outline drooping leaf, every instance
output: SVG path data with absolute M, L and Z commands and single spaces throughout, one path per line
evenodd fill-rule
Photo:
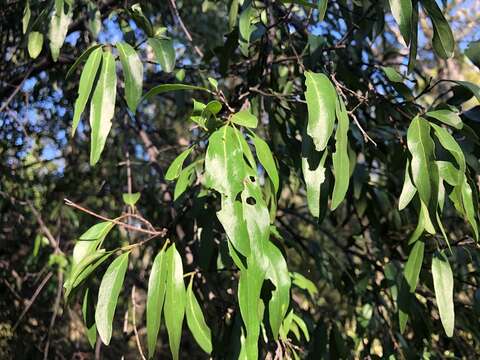
M 332 210 L 336 209 L 343 200 L 348 189 L 350 173 L 349 168 L 348 147 L 347 149 L 348 141 L 348 136 L 347 136 L 349 125 L 348 115 L 343 100 L 339 97 L 337 97 L 338 101 L 337 100 L 336 110 L 338 121 L 338 126 L 335 137 L 335 151 L 332 156 L 334 174 L 335 176 L 335 180 L 332 198 L 331 208 Z
M 445 129 L 435 124 L 430 124 L 434 128 L 435 134 L 443 147 L 450 152 L 457 162 L 460 169 L 461 173 L 464 173 L 466 169 L 465 157 L 459 145 L 451 134 Z
M 148 351 L 149 358 L 152 358 L 155 352 L 156 344 L 161 322 L 161 315 L 162 313 L 166 290 L 167 268 L 165 251 L 164 247 L 155 258 L 152 267 L 148 283 L 148 289 L 146 307 L 147 337 Z
M 126 193 L 122 194 L 122 198 L 125 204 L 131 206 L 135 206 L 135 205 L 138 201 L 140 198 L 141 194 L 138 192 L 134 193 Z
M 291 281 L 286 262 L 280 250 L 271 242 L 267 242 L 266 253 L 269 260 L 269 267 L 267 271 L 267 278 L 271 280 L 276 289 L 272 291 L 272 295 L 269 304 L 269 318 L 271 330 L 275 340 L 277 340 L 280 327 L 288 310 L 290 299 L 290 293 Z
M 119 53 L 119 57 L 122 65 L 125 83 L 125 96 L 128 107 L 134 114 L 142 95 L 143 77 L 143 65 L 135 49 L 127 43 L 119 42 L 116 45 Z
M 83 319 L 86 329 L 87 338 L 91 347 L 94 348 L 96 343 L 97 337 L 97 332 L 94 315 L 95 313 L 93 298 L 90 288 L 87 288 L 84 295 L 82 307 L 82 311 Z
M 192 333 L 196 341 L 202 349 L 206 352 L 210 354 L 212 350 L 211 330 L 207 325 L 200 306 L 193 291 L 192 286 L 192 280 L 187 288 L 186 299 L 186 317 L 188 326 Z
M 232 0 L 230 5 L 229 14 L 229 31 L 232 31 L 236 25 L 239 7 L 239 1 L 237 0 Z
M 205 185 L 229 197 L 234 198 L 243 188 L 243 183 L 246 173 L 243 157 L 243 153 L 242 148 L 237 138 L 233 129 L 229 126 L 224 126 L 210 135 L 205 161 L 205 170 L 206 176 Z
M 391 10 L 394 18 L 396 22 L 399 26 L 401 34 L 404 39 L 407 46 L 410 44 L 411 32 L 412 10 L 412 0 L 389 0 Z
M 408 72 L 410 73 L 414 71 L 416 60 L 417 55 L 418 39 L 418 31 L 419 23 L 418 25 L 419 17 L 419 9 L 418 0 L 412 0 L 412 9 L 411 32 L 411 37 L 409 51 Z
M 209 92 L 209 90 L 203 87 L 185 84 L 163 84 L 155 86 L 151 89 L 143 96 L 142 100 L 147 99 L 147 100 L 156 95 L 167 92 L 185 90 L 199 90 Z
M 271 151 L 267 143 L 262 139 L 258 136 L 254 136 L 253 141 L 255 148 L 257 157 L 267 173 L 273 185 L 275 193 L 277 193 L 279 189 L 279 177 L 276 165 Z
M 65 79 L 68 79 L 79 65 L 82 62 L 90 57 L 91 53 L 103 45 L 101 44 L 96 44 L 90 47 L 81 54 L 70 67 L 66 74 Z
M 235 124 L 251 128 L 256 128 L 258 124 L 258 120 L 256 116 L 252 114 L 249 110 L 243 110 L 241 111 L 236 113 L 232 115 L 231 120 Z
M 319 0 L 318 5 L 318 22 L 322 22 L 324 20 L 326 13 L 328 5 L 328 0 Z
M 421 2 L 426 12 L 432 21 L 434 33 L 432 43 L 433 43 L 433 47 L 438 56 L 444 59 L 446 59 L 453 56 L 455 46 L 455 42 L 452 31 L 449 24 L 435 0 L 422 0 Z
M 163 72 L 170 72 L 174 71 L 176 58 L 175 51 L 172 39 L 165 39 L 149 38 L 148 43 L 152 48 L 155 54 L 156 60 L 161 65 Z
M 475 238 L 477 241 L 479 238 L 478 224 L 476 218 L 476 211 L 474 206 L 473 199 L 472 189 L 470 185 L 467 180 L 466 175 L 463 180 L 464 181 L 461 187 L 461 194 L 464 210 L 465 208 L 465 214 L 474 232 Z
M 250 42 L 250 37 L 254 30 L 254 26 L 252 25 L 251 20 L 253 9 L 250 3 L 248 6 L 242 10 L 239 19 L 239 34 L 240 32 L 239 42 L 241 51 L 244 56 L 248 56 L 248 50 Z
M 31 58 L 33 59 L 37 58 L 41 51 L 43 46 L 44 37 L 42 33 L 35 31 L 33 31 L 28 34 L 28 51 Z
M 179 156 L 176 157 L 169 167 L 166 173 L 165 178 L 167 180 L 173 180 L 177 178 L 179 176 L 183 166 L 183 164 L 185 160 L 192 151 L 194 147 L 190 147 L 182 152 Z
M 91 51 L 81 75 L 79 85 L 78 92 L 78 96 L 75 103 L 73 120 L 72 125 L 72 136 L 74 135 L 79 122 L 81 116 L 84 110 L 92 89 L 93 85 L 102 57 L 102 49 L 98 47 L 92 51 Z
M 100 285 L 95 313 L 95 321 L 100 337 L 105 345 L 109 345 L 112 334 L 112 324 L 114 316 L 119 295 L 122 289 L 124 279 L 128 264 L 129 251 L 117 257 L 108 267 L 103 277 Z
M 101 222 L 94 225 L 81 235 L 78 241 L 77 241 L 73 250 L 73 265 L 77 264 L 88 255 L 92 253 L 98 248 L 100 244 L 115 224 L 109 221 L 104 221 L 106 222 Z
M 174 193 L 174 201 L 178 199 L 186 190 L 191 183 L 192 181 L 192 176 L 194 173 L 196 164 L 195 162 L 191 164 L 190 164 L 182 170 L 181 170 L 175 186 Z
M 454 314 L 453 291 L 454 280 L 453 279 L 453 274 L 447 258 L 443 252 L 437 254 L 432 259 L 432 274 L 436 299 L 441 321 L 447 336 L 452 337 L 453 336 L 455 315 Z
M 480 69 L 480 41 L 473 41 L 471 42 L 470 42 L 466 50 L 465 49 L 465 54 L 470 60 L 475 65 Z
M 323 151 L 333 131 L 334 123 L 335 119 L 336 95 L 335 89 L 326 75 L 305 71 L 306 82 L 305 80 L 306 87 L 305 98 L 307 103 L 308 113 L 308 117 L 307 134 L 311 136 L 315 145 L 316 151 Z
M 411 166 L 412 180 L 416 187 L 421 199 L 425 204 L 429 204 L 432 191 L 432 186 L 430 177 L 431 173 L 431 165 L 433 161 L 434 143 L 430 136 L 430 126 L 428 122 L 422 118 L 416 116 L 412 121 L 408 129 L 407 136 L 407 143 L 409 151 L 412 155 Z
M 392 82 L 403 83 L 404 79 L 402 75 L 401 75 L 392 67 L 387 66 L 383 66 L 381 67 L 388 79 L 388 80 Z M 394 0 L 397 1 L 399 0 Z
M 25 3 L 25 4 L 22 21 L 22 30 L 23 34 L 26 34 L 30 20 L 31 14 L 30 4 L 29 0 L 27 0 Z
M 166 289 L 164 307 L 164 313 L 166 326 L 168 334 L 171 354 L 174 360 L 178 360 L 183 321 L 186 307 L 186 292 L 183 277 L 183 269 L 182 260 L 174 244 L 172 244 L 166 251 L 166 260 L 167 272 Z
M 115 69 L 115 61 L 110 51 L 103 52 L 102 69 L 92 99 L 90 109 L 91 142 L 90 163 L 92 166 L 97 163 L 104 148 L 108 134 L 111 128 L 115 105 L 117 79 Z
M 58 0 L 54 2 L 55 4 L 54 14 L 52 15 L 51 20 L 49 26 L 49 34 L 50 48 L 53 60 L 56 62 L 59 56 L 60 50 L 65 40 L 67 34 L 68 28 L 70 24 L 72 15 L 71 6 L 69 6 L 70 10 L 66 14 L 64 11 L 64 4 L 63 0 Z
M 438 110 L 430 111 L 425 114 L 425 115 L 436 119 L 440 121 L 457 129 L 462 129 L 463 125 L 463 123 L 459 115 L 456 113 L 450 110 L 446 109 L 440 109 Z
M 399 210 L 403 210 L 410 202 L 413 198 L 417 191 L 411 180 L 409 171 L 410 167 L 410 160 L 407 160 L 405 171 L 404 183 L 403 186 L 401 194 L 399 200 L 399 207 L 398 205 Z
M 316 285 L 312 281 L 301 274 L 294 271 L 291 275 L 293 284 L 303 290 L 307 291 L 311 298 L 313 299 L 318 292 L 318 289 Z
M 230 197 L 222 196 L 222 202 L 220 211 L 217 212 L 217 216 L 225 231 L 229 240 L 231 241 L 236 250 L 246 257 L 250 256 L 250 247 L 247 229 L 245 221 L 243 217 L 243 207 L 241 202 Z
M 138 27 L 139 27 L 145 32 L 148 37 L 153 37 L 155 34 L 153 27 L 149 19 L 144 15 L 140 4 L 136 2 L 131 8 L 127 10 L 130 15 L 134 20 Z

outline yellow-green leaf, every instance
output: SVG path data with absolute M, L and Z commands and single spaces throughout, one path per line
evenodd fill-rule
M 169 167 L 166 173 L 165 178 L 167 180 L 173 180 L 177 178 L 179 176 L 183 166 L 183 164 L 185 160 L 192 151 L 194 147 L 190 147 L 182 152 L 179 156 L 176 157 Z
M 441 321 L 447 336 L 452 338 L 454 330 L 454 323 L 455 317 L 454 313 L 453 290 L 454 283 L 453 274 L 447 258 L 443 252 L 435 255 L 432 260 L 432 274 L 436 299 Z
M 64 13 L 64 0 L 55 1 L 55 10 L 52 15 L 49 27 L 49 32 L 50 48 L 53 60 L 56 62 L 58 60 L 60 49 L 62 46 L 66 37 L 71 20 L 72 11 L 71 10 L 72 6 L 69 6 L 70 9 L 68 13 Z
M 161 65 L 163 72 L 173 72 L 175 65 L 175 50 L 173 45 L 173 41 L 170 39 L 163 39 L 149 38 L 148 43 L 152 48 L 155 54 L 156 60 Z
M 44 37 L 40 32 L 33 31 L 28 34 L 28 51 L 31 58 L 33 59 L 37 58 L 41 51 L 42 50 Z
M 389 0 L 392 13 L 393 17 L 399 26 L 401 34 L 404 39 L 407 46 L 409 45 L 410 41 L 410 37 L 412 14 L 412 0 Z
M 272 182 L 274 188 L 275 194 L 279 191 L 279 177 L 276 165 L 271 151 L 269 146 L 264 140 L 257 136 L 253 136 L 253 141 L 255 148 L 257 157 L 260 162 L 264 168 Z
M 243 110 L 239 112 L 232 115 L 231 120 L 235 124 L 251 128 L 256 128 L 258 124 L 258 120 L 256 116 L 251 113 L 250 110 Z
M 192 280 L 188 287 L 186 297 L 187 298 L 186 305 L 186 317 L 188 326 L 192 333 L 196 341 L 202 349 L 206 352 L 210 354 L 212 350 L 211 331 L 206 322 L 200 306 L 193 291 L 192 286 Z
M 138 104 L 142 95 L 143 77 L 143 65 L 135 49 L 127 43 L 119 42 L 116 45 L 119 53 L 119 57 L 122 65 L 125 83 L 125 96 L 127 104 L 130 110 L 135 113 Z

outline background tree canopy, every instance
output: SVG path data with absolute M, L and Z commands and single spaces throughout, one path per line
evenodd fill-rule
M 478 223 L 480 128 L 480 81 L 479 2 L 474 0 L 328 0 L 175 0 L 140 2 L 101 0 L 7 0 L 0 10 L 0 275 L 0 357 L 20 359 L 149 358 L 239 359 L 438 358 L 476 358 L 480 353 L 480 315 Z

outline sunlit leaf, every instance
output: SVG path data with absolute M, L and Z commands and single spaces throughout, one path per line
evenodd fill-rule
M 438 253 L 432 259 L 432 273 L 436 299 L 441 321 L 447 335 L 449 337 L 453 337 L 455 315 L 454 314 L 453 291 L 453 287 L 454 283 L 453 278 L 453 274 L 449 263 L 444 253 Z
M 135 113 L 138 104 L 142 95 L 143 77 L 143 65 L 135 49 L 127 43 L 119 42 L 116 45 L 123 70 L 125 85 L 125 96 L 127 104 L 130 110 Z
M 191 281 L 187 289 L 186 298 L 186 317 L 188 326 L 197 342 L 204 351 L 211 354 L 212 348 L 211 331 L 207 324 L 205 320 L 200 306 L 193 291 L 192 287 L 192 283 Z
M 169 39 L 165 39 L 149 38 L 148 43 L 152 48 L 155 54 L 156 60 L 161 65 L 163 72 L 171 72 L 174 70 L 176 58 L 175 51 L 173 44 L 173 41 Z

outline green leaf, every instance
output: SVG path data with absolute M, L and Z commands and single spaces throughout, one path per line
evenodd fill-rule
M 410 44 L 411 31 L 412 9 L 412 0 L 389 0 L 391 10 L 394 18 L 396 22 L 399 26 L 401 34 L 404 39 L 407 46 Z
M 27 0 L 25 3 L 25 4 L 22 21 L 22 30 L 23 34 L 26 34 L 30 20 L 31 14 L 31 12 L 29 0 Z
M 156 344 L 161 322 L 161 317 L 166 291 L 167 267 L 165 250 L 163 247 L 162 249 L 155 258 L 152 267 L 148 283 L 148 290 L 146 306 L 147 338 L 149 358 L 152 358 L 155 352 Z
M 28 51 L 31 58 L 33 59 L 37 58 L 41 51 L 42 50 L 44 37 L 40 32 L 33 31 L 28 34 Z
M 410 167 L 410 160 L 407 159 L 407 161 L 405 171 L 405 177 L 403 186 L 401 194 L 399 200 L 399 207 L 398 205 L 399 210 L 403 210 L 410 202 L 413 198 L 416 193 L 416 189 L 411 180 L 409 171 Z
M 478 41 L 474 41 L 470 42 L 466 50 L 465 49 L 465 54 L 470 60 L 470 61 L 480 69 L 480 41 L 476 40 Z
M 151 89 L 143 96 L 142 100 L 147 99 L 149 99 L 154 96 L 162 93 L 174 91 L 187 90 L 199 90 L 203 91 L 210 92 L 209 90 L 203 87 L 185 84 L 163 84 L 155 86 Z
M 198 302 L 192 289 L 192 280 L 187 288 L 186 301 L 186 317 L 188 326 L 192 333 L 196 341 L 199 345 L 205 352 L 210 354 L 212 350 L 211 331 L 206 323 L 200 306 Z
M 164 308 L 165 321 L 168 334 L 171 353 L 174 360 L 178 360 L 182 328 L 186 305 L 186 292 L 183 277 L 183 269 L 182 260 L 174 244 L 167 249 L 166 254 L 167 277 L 166 284 L 166 290 Z
M 251 113 L 250 110 L 243 110 L 235 114 L 234 113 L 230 119 L 235 124 L 251 128 L 256 128 L 258 124 L 258 120 L 256 116 Z
M 74 135 L 78 125 L 81 116 L 84 110 L 92 89 L 93 85 L 102 57 L 102 48 L 97 48 L 91 51 L 81 75 L 79 85 L 78 92 L 78 96 L 75 103 L 73 120 L 72 127 L 72 136 Z
M 480 86 L 477 86 L 479 85 L 467 81 L 463 81 L 455 80 L 456 81 L 451 80 L 450 81 L 455 83 L 465 88 L 471 92 L 477 99 L 480 103 Z
M 457 113 L 447 109 L 439 109 L 441 110 L 436 110 L 427 112 L 425 115 L 436 119 L 440 121 L 457 129 L 462 129 L 463 125 L 462 119 L 460 117 Z
M 212 134 L 209 139 L 209 143 L 207 148 L 205 162 L 205 170 L 206 176 L 205 185 L 223 194 L 233 198 L 243 189 L 243 181 L 246 175 L 245 164 L 243 157 L 243 150 L 237 138 L 233 129 L 229 126 L 224 126 Z
M 134 114 L 142 95 L 143 77 L 143 65 L 135 49 L 127 43 L 119 42 L 116 45 L 123 70 L 125 83 L 125 96 L 127 104 L 130 109 Z
M 185 191 L 190 184 L 191 184 L 192 178 L 192 173 L 193 175 L 195 169 L 196 163 L 194 162 L 182 170 L 181 171 L 178 178 L 174 191 L 174 201 L 178 199 Z
M 91 293 L 90 288 L 87 288 L 84 295 L 82 307 L 83 320 L 86 327 L 87 338 L 92 349 L 95 348 L 97 337 L 97 332 L 94 315 L 95 311 L 94 303 L 93 301 L 93 297 Z
M 381 67 L 387 77 L 389 81 L 399 83 L 403 83 L 404 78 L 403 77 L 403 76 L 398 73 L 393 67 L 383 67 L 384 66 Z
M 125 275 L 128 265 L 128 260 L 129 252 L 126 252 L 117 257 L 108 267 L 103 277 L 100 285 L 95 313 L 95 321 L 100 337 L 104 344 L 108 345 L 110 342 L 112 334 L 112 324 L 119 295 L 122 288 Z
M 102 69 L 92 99 L 90 109 L 91 142 L 90 163 L 92 166 L 97 163 L 103 150 L 109 132 L 111 128 L 111 123 L 114 113 L 116 93 L 116 85 L 117 81 L 115 69 L 115 61 L 113 55 L 108 51 L 103 52 Z
M 412 179 L 418 191 L 420 198 L 425 204 L 429 204 L 432 191 L 432 186 L 430 178 L 430 173 L 432 172 L 431 165 L 433 163 L 434 149 L 434 143 L 430 136 L 430 126 L 428 122 L 422 118 L 416 116 L 412 121 L 407 132 L 407 145 L 409 150 L 412 155 L 411 166 Z
M 316 285 L 310 280 L 301 274 L 296 272 L 292 272 L 294 273 L 291 273 L 292 281 L 293 284 L 303 290 L 307 291 L 311 298 L 313 299 L 318 292 L 318 289 Z
M 408 72 L 410 73 L 414 71 L 417 54 L 418 40 L 419 13 L 418 4 L 418 0 L 412 0 L 413 7 L 412 9 L 411 32 L 411 38 L 409 50 Z
M 167 180 L 173 180 L 177 178 L 179 176 L 183 166 L 183 164 L 185 160 L 192 151 L 194 147 L 190 147 L 182 152 L 179 156 L 176 157 L 169 167 L 166 173 L 165 178 Z
M 421 2 L 423 7 L 430 18 L 433 24 L 433 28 L 434 32 L 432 43 L 435 51 L 440 58 L 446 59 L 453 56 L 455 46 L 455 42 L 452 31 L 448 23 L 441 10 L 437 4 L 435 0 L 422 0 Z
M 460 168 L 461 173 L 465 173 L 466 168 L 466 164 L 464 155 L 459 145 L 451 134 L 445 129 L 435 124 L 430 124 L 434 129 L 436 137 L 437 137 L 443 147 L 450 152 L 457 162 Z
M 414 293 L 417 286 L 420 272 L 423 261 L 424 253 L 424 245 L 425 245 L 423 241 L 416 241 L 409 255 L 404 271 L 404 277 L 408 286 L 409 292 Z
M 308 329 L 304 320 L 294 313 L 293 312 L 292 320 L 299 326 L 302 331 L 307 342 L 310 341 L 310 338 Z M 298 337 L 297 337 L 298 341 L 299 340 Z
M 322 22 L 324 20 L 326 13 L 328 4 L 328 0 L 319 0 L 318 5 L 318 22 Z
M 141 194 L 138 192 L 136 193 L 126 193 L 122 194 L 122 198 L 125 204 L 129 205 L 133 207 L 137 203 L 140 198 Z
M 148 43 L 152 48 L 155 54 L 156 60 L 161 65 L 163 72 L 171 72 L 174 70 L 176 57 L 172 39 L 163 39 L 149 38 Z
M 244 155 L 252 169 L 256 169 L 257 168 L 257 164 L 256 163 L 249 145 L 246 140 L 242 133 L 236 127 L 235 130 L 235 134 L 239 142 L 242 149 Z
M 453 291 L 454 283 L 453 274 L 447 258 L 443 252 L 435 254 L 437 255 L 432 258 L 432 274 L 436 299 L 441 321 L 447 336 L 452 338 L 454 330 L 454 321 L 455 317 L 454 312 Z
M 323 151 L 327 145 L 329 139 L 333 131 L 335 118 L 336 98 L 337 96 L 334 88 L 327 76 L 323 74 L 319 74 L 308 71 L 305 72 L 306 82 L 306 90 L 305 95 L 308 111 L 308 117 L 307 134 L 311 136 L 315 145 L 316 151 Z
M 49 32 L 50 48 L 53 60 L 56 62 L 59 56 L 60 50 L 64 42 L 71 20 L 72 11 L 71 10 L 71 5 L 69 12 L 65 15 L 64 8 L 64 4 L 63 0 L 57 1 L 55 3 L 55 11 L 51 18 L 49 26 Z
M 328 148 L 322 154 L 314 150 L 313 142 L 310 137 L 304 136 L 302 143 L 302 171 L 306 186 L 308 207 L 312 215 L 318 218 L 320 214 L 321 185 L 325 182 L 325 161 L 328 154 Z
M 241 13 L 239 19 L 239 35 L 240 33 L 239 39 L 240 47 L 241 51 L 244 56 L 248 56 L 248 51 L 251 34 L 253 33 L 255 27 L 252 25 L 251 20 L 253 9 L 249 3 L 248 5 Z
M 91 53 L 103 45 L 101 44 L 97 44 L 90 47 L 81 54 L 70 67 L 66 74 L 65 79 L 68 79 L 79 65 L 82 62 L 89 57 Z M 101 54 L 101 51 L 98 52 Z
M 437 161 L 437 166 L 439 170 L 439 174 L 441 178 L 445 180 L 449 185 L 455 186 L 459 185 L 463 182 L 463 178 L 464 174 L 454 167 L 454 166 L 451 162 L 445 161 Z
M 272 295 L 269 304 L 269 318 L 271 330 L 275 340 L 277 340 L 280 328 L 288 309 L 290 300 L 290 293 L 291 281 L 286 262 L 280 250 L 271 242 L 267 242 L 265 249 L 269 262 L 269 267 L 267 271 L 267 278 L 271 280 L 276 289 L 272 291 Z
M 232 0 L 230 5 L 229 14 L 229 31 L 231 32 L 234 28 L 236 24 L 238 13 L 239 7 L 238 0 Z
M 222 196 L 221 210 L 217 212 L 217 217 L 222 225 L 228 238 L 231 242 L 236 250 L 246 257 L 250 256 L 250 247 L 247 229 L 245 221 L 243 217 L 243 206 L 241 202 L 230 197 Z
M 475 238 L 478 242 L 479 237 L 478 226 L 476 219 L 476 211 L 474 206 L 473 199 L 472 189 L 470 185 L 467 180 L 466 175 L 463 180 L 464 181 L 461 186 L 461 190 L 462 200 L 465 211 L 466 216 L 474 232 Z
M 258 159 L 264 168 L 272 182 L 274 189 L 276 195 L 279 189 L 279 177 L 277 168 L 271 151 L 268 145 L 264 140 L 259 137 L 255 135 L 253 137 L 253 141 L 255 148 L 256 154 Z
M 131 10 L 127 10 L 130 15 L 134 20 L 138 27 L 139 27 L 145 32 L 148 37 L 153 37 L 155 34 L 153 27 L 149 19 L 144 15 L 140 4 L 138 3 L 137 3 L 132 6 L 131 5 Z
M 84 233 L 80 237 L 78 241 L 77 241 L 73 250 L 73 265 L 77 264 L 87 256 L 94 252 L 98 248 L 100 244 L 115 224 L 109 221 L 105 221 L 96 224 L 91 227 Z
M 336 109 L 338 121 L 338 125 L 335 137 L 336 140 L 335 145 L 335 151 L 332 156 L 333 167 L 335 178 L 334 188 L 332 196 L 331 209 L 335 210 L 345 197 L 349 184 L 350 173 L 348 153 L 348 135 L 349 124 L 348 115 L 343 101 L 339 96 L 338 99 Z

